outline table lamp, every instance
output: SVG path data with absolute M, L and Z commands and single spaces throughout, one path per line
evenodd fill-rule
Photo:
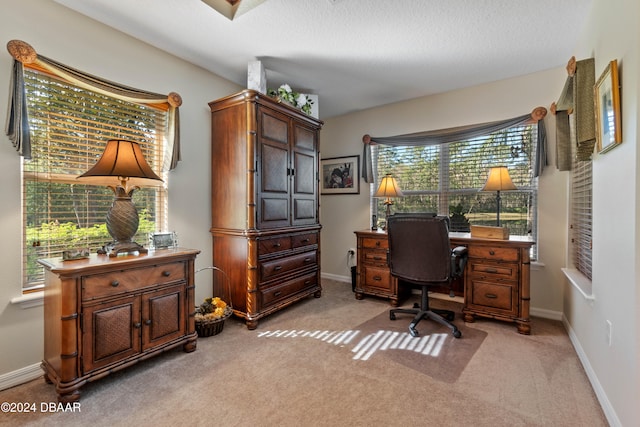
M 146 253 L 147 249 L 132 240 L 138 228 L 139 222 L 138 212 L 132 201 L 132 193 L 143 185 L 156 185 L 163 180 L 156 175 L 146 161 L 138 143 L 132 141 L 117 139 L 112 139 L 107 141 L 105 149 L 97 163 L 89 170 L 76 178 L 82 181 L 96 185 L 106 185 L 115 193 L 114 201 L 107 214 L 106 221 L 106 227 L 113 240 L 104 250 L 111 257 L 116 256 L 120 253 L 129 253 L 133 252 Z
M 396 181 L 391 174 L 386 174 L 382 179 L 378 188 L 374 196 L 380 198 L 385 198 L 384 203 L 386 207 L 386 214 L 385 219 L 387 222 L 390 215 L 390 206 L 394 203 L 391 198 L 400 197 L 404 196 Z
M 500 212 L 501 200 L 500 191 L 517 190 L 517 187 L 513 184 L 506 166 L 497 166 L 489 168 L 489 174 L 486 182 L 484 186 L 480 191 L 497 191 L 497 226 L 500 227 Z

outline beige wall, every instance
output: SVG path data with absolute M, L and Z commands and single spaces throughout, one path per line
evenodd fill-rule
M 74 12 L 50 0 L 23 0 L 13 2 L 3 1 L 0 17 L 0 42 L 4 47 L 10 39 L 20 39 L 30 44 L 41 54 L 87 72 L 134 87 L 161 93 L 176 92 L 182 96 L 181 119 L 182 161 L 176 170 L 170 173 L 169 196 L 169 229 L 177 232 L 179 244 L 202 250 L 197 262 L 197 268 L 210 265 L 211 255 L 209 230 L 210 224 L 209 146 L 210 130 L 208 102 L 237 91 L 239 87 L 219 77 L 124 35 Z M 2 348 L 0 360 L 0 378 L 20 369 L 38 364 L 42 358 L 43 338 L 42 307 L 24 309 L 9 301 L 21 295 L 20 256 L 21 235 L 20 160 L 3 131 L 0 135 L 0 167 L 3 184 L 0 188 L 0 231 L 3 247 L 0 263 L 0 341 Z M 0 57 L 0 114 L 3 123 L 6 115 L 11 57 L 3 48 Z
M 362 155 L 362 135 L 367 134 L 378 136 L 387 136 L 498 120 L 528 113 L 538 106 L 548 107 L 558 96 L 563 86 L 566 74 L 563 67 L 516 78 L 395 104 L 326 120 L 322 133 L 321 147 L 323 158 L 357 154 Z M 549 142 L 549 164 L 539 180 L 539 261 L 533 266 L 531 291 L 533 312 L 559 319 L 562 308 L 562 290 L 563 276 L 560 269 L 565 266 L 566 242 L 566 226 L 567 172 L 559 172 L 555 167 L 555 118 L 549 113 L 545 119 Z M 362 180 L 360 195 L 326 195 L 321 197 L 322 245 L 322 269 L 324 276 L 350 280 L 347 262 L 347 249 L 357 246 L 353 230 L 366 229 L 369 225 L 369 185 Z

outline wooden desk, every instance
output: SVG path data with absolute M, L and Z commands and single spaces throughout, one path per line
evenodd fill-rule
M 464 303 L 463 310 L 465 322 L 474 322 L 476 316 L 492 318 L 516 323 L 518 332 L 522 334 L 530 334 L 531 330 L 529 310 L 530 306 L 530 248 L 534 243 L 532 239 L 513 237 L 508 240 L 486 239 L 471 237 L 469 233 L 450 233 L 451 246 L 466 246 L 469 250 L 469 257 L 464 275 Z M 355 231 L 357 238 L 357 272 L 355 292 L 356 299 L 361 299 L 367 294 L 391 299 L 391 306 L 397 306 L 399 301 L 409 292 L 404 286 L 398 286 L 398 280 L 391 275 L 387 263 L 388 240 L 385 231 Z

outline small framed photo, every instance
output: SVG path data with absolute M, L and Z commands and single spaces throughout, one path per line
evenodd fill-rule
M 151 249 L 164 249 L 177 247 L 177 237 L 175 232 L 156 232 L 154 233 L 150 233 L 149 238 L 149 245 Z
M 596 118 L 597 131 L 596 135 L 598 152 L 601 153 L 607 152 L 622 142 L 621 127 L 620 95 L 618 73 L 617 60 L 613 60 L 608 65 L 596 83 L 595 88 L 595 96 Z
M 321 186 L 321 194 L 359 194 L 359 160 L 360 156 L 357 155 L 353 156 L 328 158 L 321 160 L 321 175 L 322 179 Z

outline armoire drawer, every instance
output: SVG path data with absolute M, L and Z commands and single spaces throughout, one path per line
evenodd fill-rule
M 267 307 L 294 295 L 299 292 L 317 285 L 317 274 L 313 273 L 287 282 L 281 285 L 273 286 L 260 290 L 260 295 L 261 293 L 263 307 Z
M 261 281 L 266 281 L 283 274 L 299 269 L 316 265 L 317 263 L 317 251 L 311 251 L 264 262 L 260 263 Z

